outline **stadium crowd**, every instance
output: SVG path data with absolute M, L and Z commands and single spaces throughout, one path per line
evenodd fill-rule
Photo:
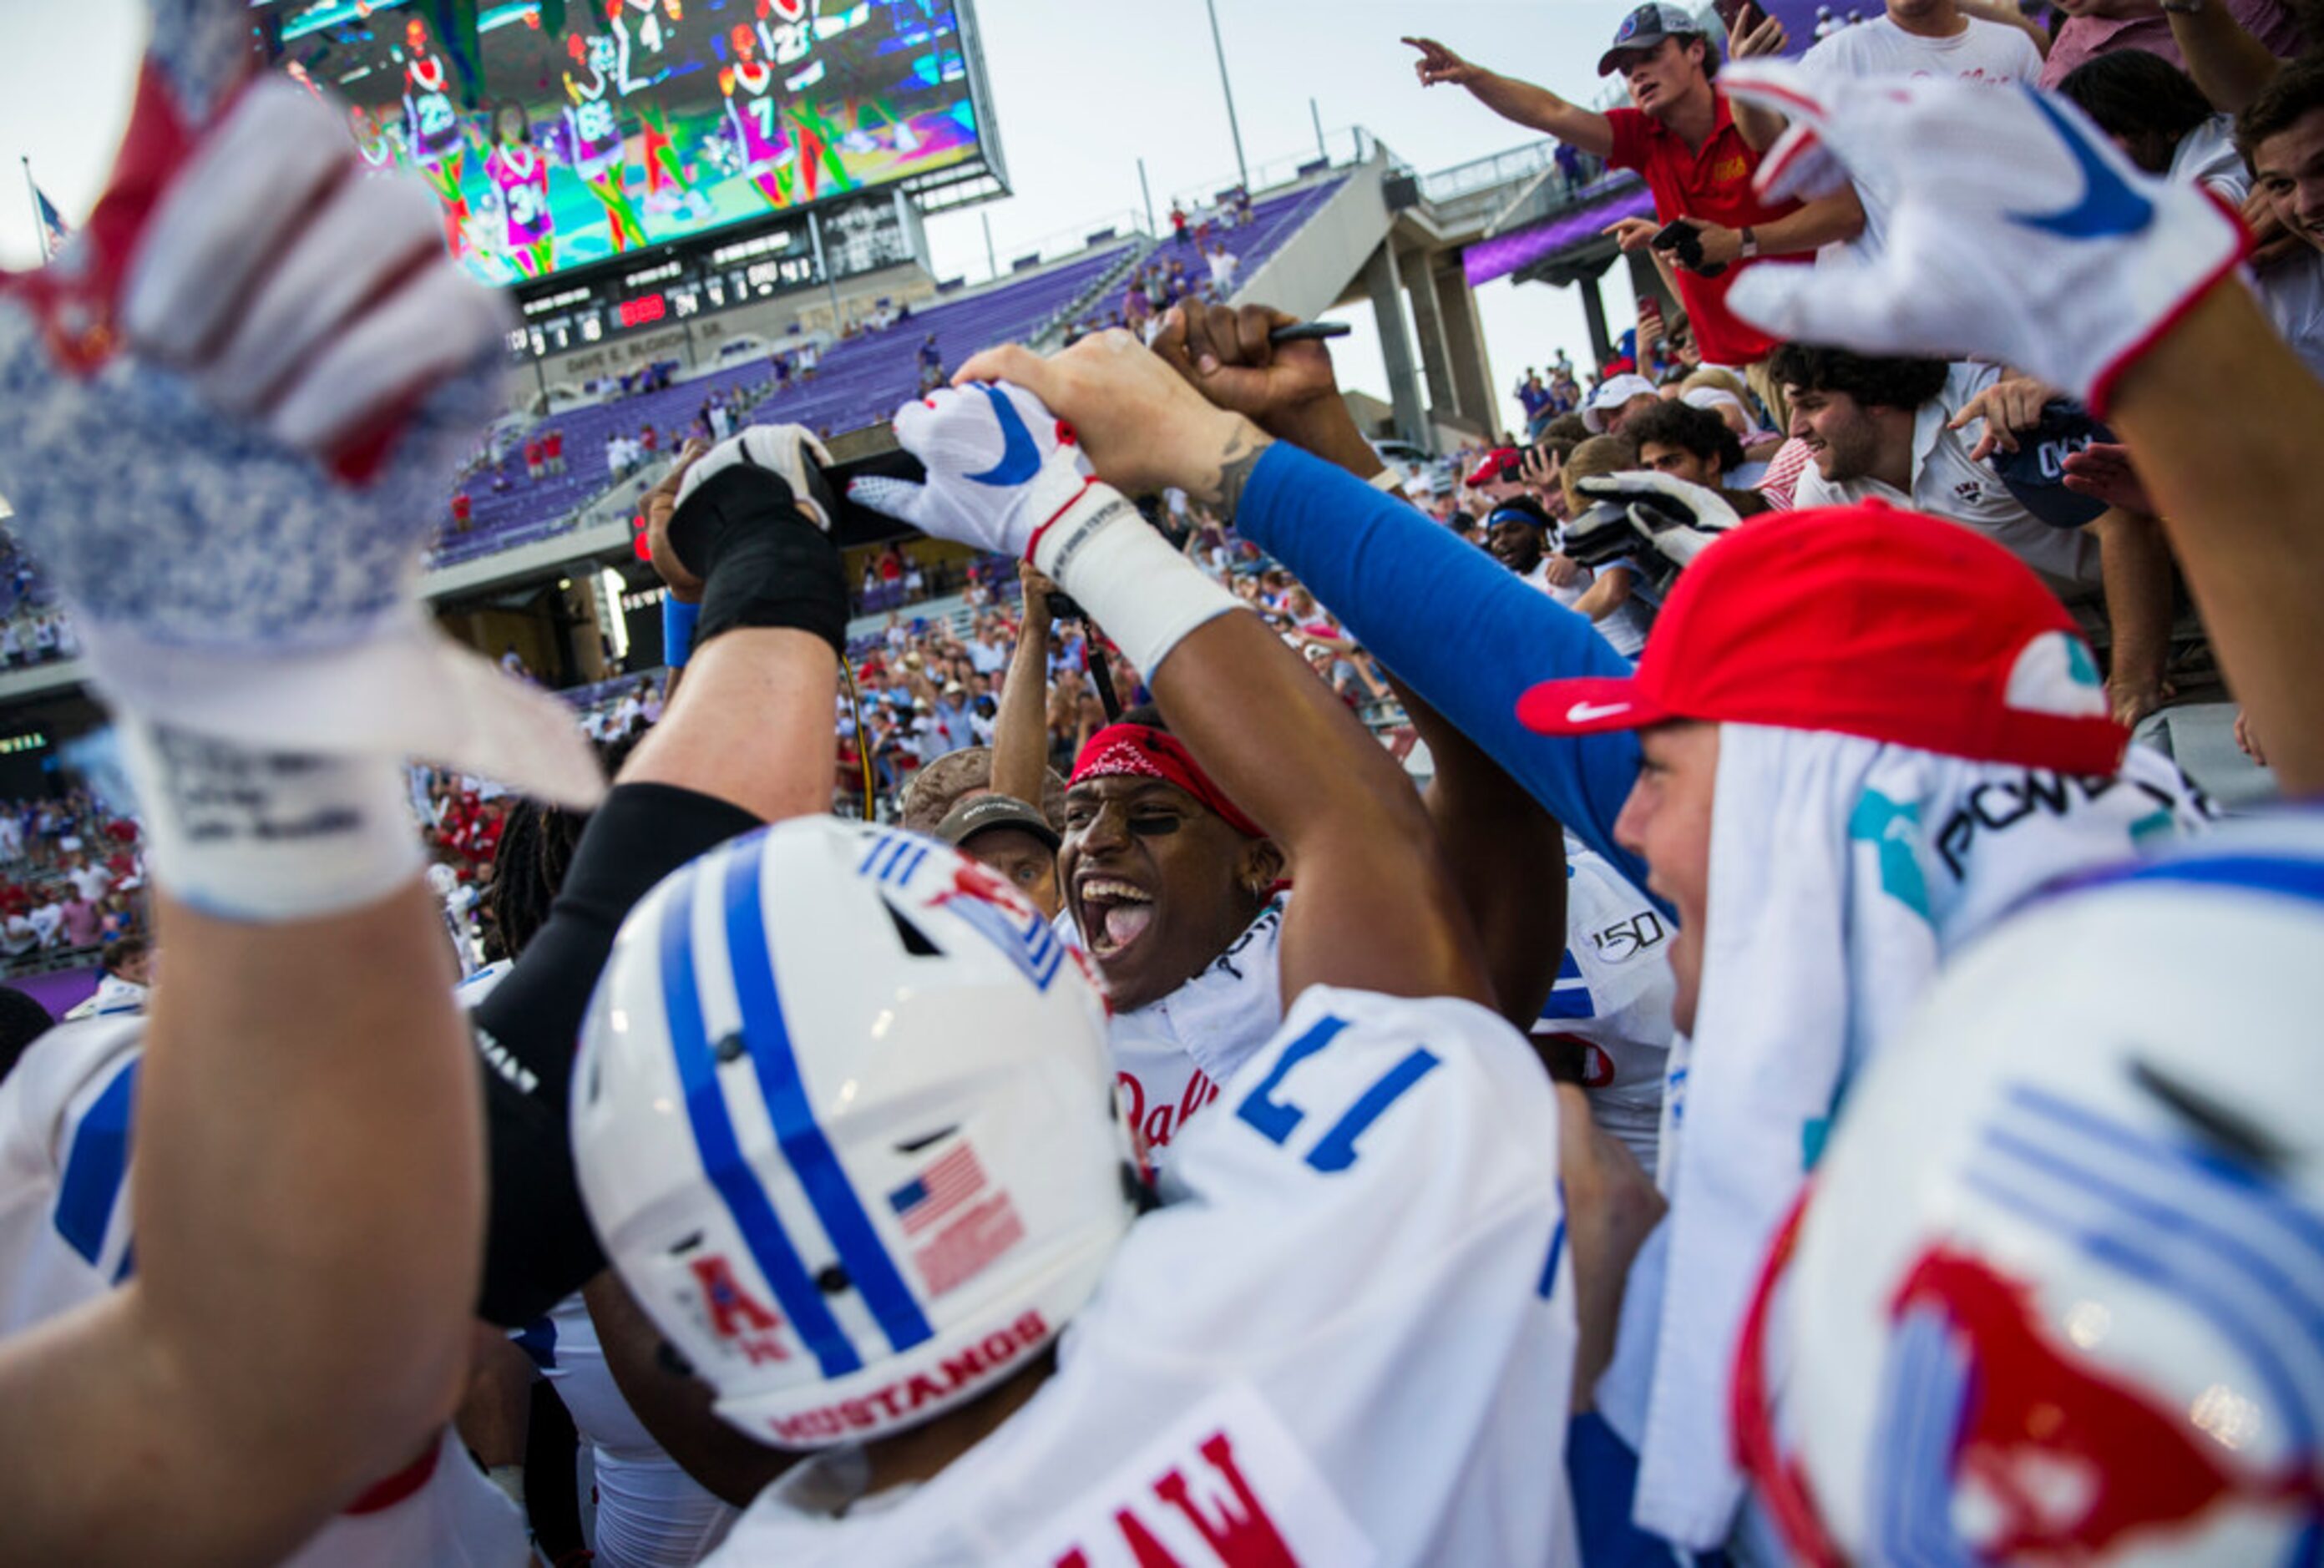
M 0 1555 L 47 1563 L 1399 1563 L 2309 1562 L 2324 1535 L 2324 1095 L 2311 1021 L 2324 1001 L 2324 501 L 2309 479 L 2324 411 L 2324 63 L 2275 0 L 2068 0 L 2052 35 L 2003 5 L 1895 0 L 1784 63 L 1782 24 L 1742 5 L 1729 34 L 1666 3 L 1631 11 L 1599 63 L 1630 104 L 1600 113 L 1419 38 L 1416 75 L 1647 183 L 1656 214 L 1612 227 L 1670 286 L 1592 375 L 1557 354 L 1518 383 L 1526 431 L 1467 451 L 1447 482 L 1387 462 L 1351 416 L 1326 346 L 1233 289 L 1184 209 L 1163 272 L 1131 281 L 1117 331 L 929 361 L 894 426 L 924 476 L 846 481 L 807 432 L 735 410 L 646 446 L 645 538 L 665 595 L 667 669 L 568 704 L 419 630 L 408 594 L 448 475 L 498 408 L 499 309 L 436 252 L 434 216 L 350 169 L 314 96 L 245 69 L 241 0 L 164 4 L 130 148 L 192 143 L 53 271 L 0 298 L 0 373 L 42 415 L 0 425 L 0 486 L 86 648 L 139 798 L 134 821 L 83 795 L 0 807 L 1 934 L 90 931 L 150 879 L 156 929 L 123 924 L 96 1018 L 59 1028 L 0 988 L 12 1063 L 0 1084 Z M 2234 823 L 2132 728 L 2206 681 L 2225 688 L 2284 799 Z M 849 635 L 864 595 L 917 570 L 900 540 L 853 583 L 834 535 L 842 485 L 859 504 L 971 554 L 958 611 Z M 95 300 L 119 323 L 96 376 L 71 327 Z M 291 283 L 348 268 L 326 309 Z

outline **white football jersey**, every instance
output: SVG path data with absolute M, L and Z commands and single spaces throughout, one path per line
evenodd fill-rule
M 1554 987 L 1531 1032 L 1537 1040 L 1564 1039 L 1579 1043 L 1584 1053 L 1583 1084 L 1596 1123 L 1629 1148 L 1648 1173 L 1655 1171 L 1664 1078 L 1674 1030 L 1672 1013 L 1675 987 L 1667 952 L 1675 927 L 1652 902 L 1601 857 L 1568 838 L 1566 945 Z
M 723 1539 L 737 1511 L 699 1485 L 661 1449 L 633 1412 L 613 1379 L 594 1323 L 577 1292 L 558 1304 L 550 1313 L 512 1336 L 534 1361 L 572 1416 L 577 1433 L 591 1446 L 596 1501 L 594 1546 L 596 1561 L 606 1568 L 688 1568 Z
M 865 1498 L 862 1451 L 831 1450 L 800 1464 L 747 1509 L 714 1562 L 730 1564 L 1017 1564 L 1078 1568 L 1133 1564 L 1546 1564 L 1577 1560 L 1563 1460 L 1576 1331 L 1558 1181 L 1556 1108 L 1551 1085 L 1524 1038 L 1485 1009 L 1450 999 L 1412 1001 L 1317 986 L 1305 992 L 1272 1041 L 1228 1079 L 1218 1106 L 1182 1137 L 1160 1185 L 1165 1204 L 1130 1230 L 1096 1294 L 1059 1339 L 1056 1370 L 1020 1410 L 931 1481 Z
M 1117 1091 L 1145 1158 L 1158 1169 L 1187 1121 L 1219 1097 L 1219 1084 L 1272 1037 L 1282 1022 L 1278 950 L 1285 900 L 1278 897 L 1211 965 L 1172 993 L 1143 1009 L 1111 1015 L 1108 1031 L 1109 1052 L 1117 1074 Z M 1056 918 L 1055 927 L 1077 951 L 1086 949 L 1068 909 Z
M 97 1298 L 129 1275 L 134 1266 L 127 1183 L 131 1120 L 144 1031 L 143 1016 L 123 1016 L 60 1026 L 34 1041 L 0 1086 L 0 1334 L 14 1333 Z M 448 1431 L 438 1445 L 327 1526 L 286 1561 L 290 1568 L 516 1568 L 530 1558 L 524 1523 L 514 1504 L 487 1480 Z

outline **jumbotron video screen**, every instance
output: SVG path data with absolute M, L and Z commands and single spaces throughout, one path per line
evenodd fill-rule
M 438 24 L 446 7 L 416 0 L 261 0 L 281 41 L 284 69 L 348 99 L 354 135 L 372 164 L 414 169 L 434 190 L 444 209 L 447 245 L 475 276 L 495 285 L 521 283 L 634 251 L 981 160 L 982 129 L 973 88 L 967 16 L 949 0 L 570 0 L 558 30 L 546 24 L 539 0 L 477 5 L 476 58 L 468 60 Z

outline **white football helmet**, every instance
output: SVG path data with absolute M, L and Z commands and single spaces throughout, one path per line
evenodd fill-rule
M 1857 1089 L 1801 1208 L 1780 1234 L 1740 1343 L 1735 1389 L 1738 1446 L 1768 1507 L 1803 1561 L 1923 1563 L 2312 1563 L 2324 1536 L 2324 816 L 2305 815 L 2211 835 L 2197 849 L 2062 897 L 1999 928 L 1946 974 L 1904 1038 Z
M 977 1396 L 1025 1367 L 1084 1304 L 1134 1215 L 1138 1188 L 1130 1136 L 1115 1106 L 1102 1001 L 1077 956 L 1001 878 L 948 847 L 917 835 L 819 817 L 789 821 L 713 850 L 659 885 L 625 920 L 586 1017 L 574 1081 L 571 1136 L 579 1185 L 609 1256 L 640 1304 L 716 1393 L 719 1414 L 758 1441 L 792 1449 L 878 1438 Z

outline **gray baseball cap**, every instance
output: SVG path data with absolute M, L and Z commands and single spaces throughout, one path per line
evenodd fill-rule
M 976 835 L 988 829 L 1008 827 L 1029 833 L 1054 852 L 1061 844 L 1061 837 L 1036 807 L 1009 796 L 987 792 L 972 798 L 955 806 L 937 825 L 935 835 L 946 843 L 961 847 Z
M 1673 4 L 1651 3 L 1637 6 L 1625 16 L 1609 50 L 1599 60 L 1598 76 L 1605 77 L 1615 71 L 1620 55 L 1654 48 L 1668 36 L 1708 37 L 1702 23 L 1683 9 Z

